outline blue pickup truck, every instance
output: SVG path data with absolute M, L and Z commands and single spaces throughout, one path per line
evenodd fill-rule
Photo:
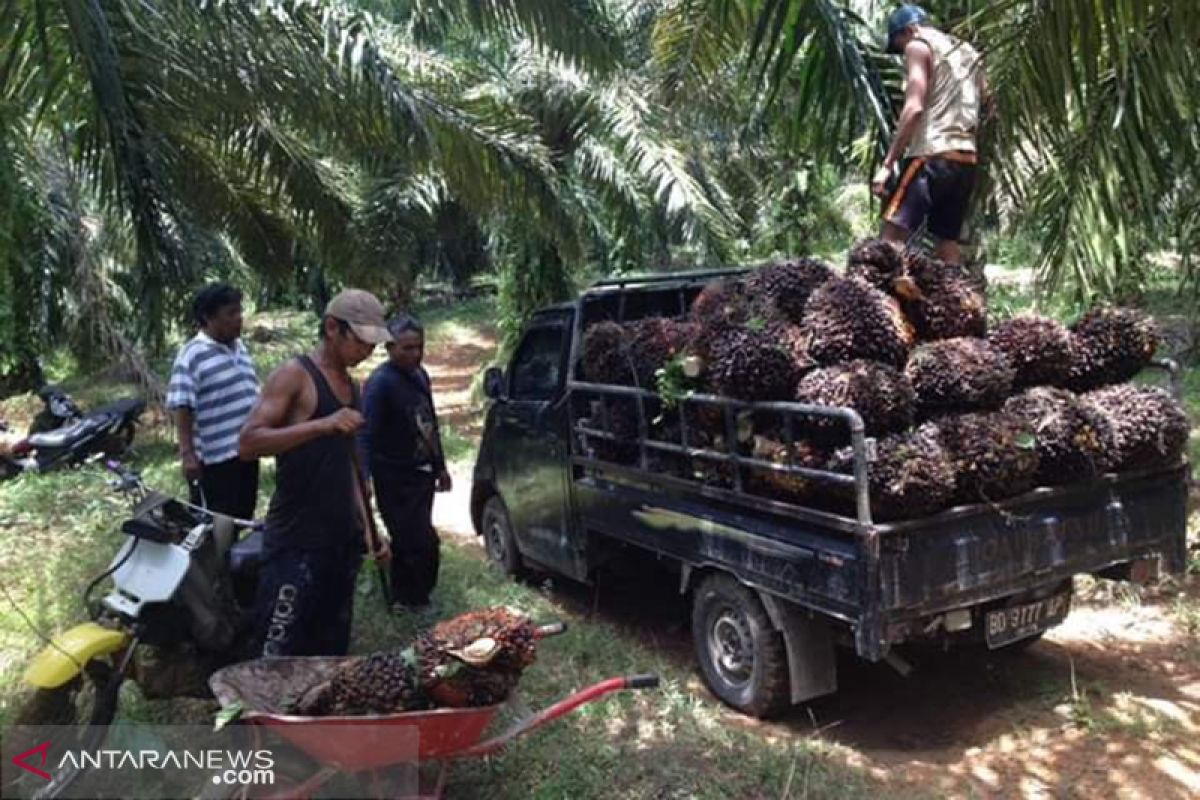
M 1071 485 L 1039 488 L 1004 502 L 958 506 L 921 519 L 883 523 L 873 520 L 866 471 L 875 446 L 855 411 L 785 403 L 750 403 L 695 394 L 685 400 L 724 417 L 732 434 L 747 414 L 824 415 L 840 419 L 848 430 L 854 470 L 837 474 L 762 460 L 733 446 L 717 448 L 691 442 L 684 423 L 673 439 L 652 433 L 662 398 L 641 388 L 587 383 L 577 369 L 583 332 L 594 321 L 682 315 L 706 282 L 726 271 L 598 282 L 571 302 L 545 309 L 531 318 L 506 369 L 493 368 L 485 375 L 485 391 L 492 400 L 474 473 L 471 514 L 491 560 L 511 574 L 531 566 L 587 583 L 598 567 L 641 547 L 676 568 L 679 590 L 691 598 L 695 655 L 707 685 L 722 701 L 752 716 L 770 716 L 795 703 L 837 691 L 835 646 L 851 646 L 861 658 L 907 667 L 895 647 L 906 642 L 940 640 L 999 648 L 1027 645 L 1064 619 L 1070 608 L 1073 575 L 1088 574 L 1140 582 L 1184 568 L 1188 466 L 1108 475 Z M 828 482 L 853 500 L 841 514 L 748 491 L 743 476 L 752 470 L 785 471 Z M 596 445 L 615 438 L 593 411 L 617 400 L 637 408 L 633 442 L 614 449 Z M 728 480 L 713 481 L 661 466 L 673 458 L 719 465 Z

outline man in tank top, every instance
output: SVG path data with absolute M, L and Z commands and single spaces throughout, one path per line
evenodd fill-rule
M 239 452 L 242 458 L 276 457 L 276 488 L 269 507 L 264 534 L 265 561 L 261 574 L 255 612 L 257 652 L 263 655 L 341 655 L 348 650 L 355 580 L 366 545 L 366 500 L 355 465 L 355 434 L 363 425 L 358 388 L 347 370 L 370 356 L 376 344 L 390 341 L 381 303 L 367 291 L 349 289 L 330 300 L 321 319 L 320 342 L 312 354 L 299 356 L 275 370 L 268 378 L 259 401 L 239 436 Z M 387 558 L 386 542 L 371 542 L 372 557 Z
M 905 100 L 893 140 L 884 162 L 872 180 L 871 192 L 884 199 L 882 238 L 901 246 L 924 223 L 936 241 L 936 256 L 949 263 L 961 264 L 960 236 L 976 177 L 976 134 L 988 88 L 979 55 L 969 44 L 958 40 L 930 25 L 928 14 L 917 5 L 904 4 L 889 16 L 887 50 L 903 54 L 905 65 Z M 894 177 L 898 179 L 893 192 L 887 190 Z

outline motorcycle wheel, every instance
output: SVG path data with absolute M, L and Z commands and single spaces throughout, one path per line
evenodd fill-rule
M 64 685 L 51 689 L 35 689 L 18 710 L 13 721 L 14 726 L 58 726 L 74 728 L 74 736 L 66 743 L 69 748 L 93 750 L 101 746 L 108 734 L 109 726 L 115 717 L 119 700 L 119 692 L 124 678 L 110 662 L 97 660 L 88 663 L 82 673 Z M 35 798 L 56 798 L 62 796 L 83 773 L 82 769 L 69 767 L 56 771 L 49 785 L 40 778 L 31 778 L 38 783 L 29 785 L 38 789 L 31 795 Z

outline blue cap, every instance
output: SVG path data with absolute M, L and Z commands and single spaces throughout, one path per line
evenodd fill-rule
M 922 8 L 914 4 L 902 4 L 889 17 L 887 23 L 887 52 L 897 52 L 896 41 L 899 35 L 911 25 L 927 21 L 929 17 L 928 13 Z

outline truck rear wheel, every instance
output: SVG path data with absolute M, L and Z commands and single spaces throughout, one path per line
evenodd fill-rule
M 772 627 L 765 610 L 754 592 L 730 576 L 718 574 L 705 578 L 694 593 L 692 623 L 695 650 L 702 673 L 710 689 L 724 702 L 742 712 L 760 718 L 778 714 L 790 704 L 790 686 L 785 646 L 782 635 Z
M 503 502 L 499 496 L 493 496 L 486 502 L 481 519 L 481 528 L 488 559 L 506 574 L 515 577 L 521 576 L 523 569 L 521 557 L 517 547 L 510 520 Z

